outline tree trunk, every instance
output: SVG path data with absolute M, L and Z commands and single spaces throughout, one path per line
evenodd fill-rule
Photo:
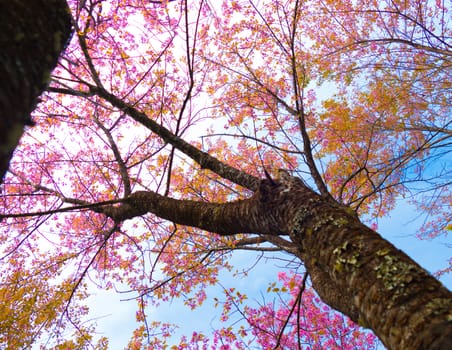
M 306 186 L 300 179 L 284 174 L 281 179 L 273 181 L 262 180 L 259 190 L 251 198 L 230 203 L 210 203 L 171 199 L 152 192 L 141 191 L 133 194 L 120 206 L 103 207 L 100 211 L 116 220 L 123 220 L 151 212 L 162 218 L 225 235 L 240 233 L 258 233 L 277 236 L 287 234 L 299 249 L 295 253 L 304 263 L 314 287 L 324 302 L 346 315 L 359 324 L 372 330 L 389 349 L 452 349 L 452 294 L 437 280 L 404 253 L 385 240 L 380 235 L 361 223 L 353 211 L 329 198 L 322 197 Z
M 452 294 L 437 280 L 405 254 L 362 223 L 349 209 L 322 198 L 300 184 L 287 201 L 284 205 L 288 207 L 289 233 L 291 238 L 300 248 L 299 256 L 304 263 L 310 275 L 314 287 L 324 302 L 343 313 L 362 326 L 370 328 L 389 349 L 452 349 Z
M 38 97 L 48 84 L 51 70 L 55 67 L 59 56 L 69 38 L 71 31 L 71 17 L 66 1 L 62 0 L 0 0 L 0 183 L 8 168 L 9 162 L 26 125 L 32 125 L 30 114 L 38 104 Z

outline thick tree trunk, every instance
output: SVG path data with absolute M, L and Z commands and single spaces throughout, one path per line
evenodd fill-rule
M 288 235 L 298 248 L 296 254 L 304 263 L 310 275 L 314 288 L 325 302 L 361 325 L 370 328 L 389 349 L 452 349 L 452 294 L 437 280 L 405 254 L 359 221 L 353 211 L 327 198 L 322 197 L 303 184 L 300 179 L 284 174 L 278 181 L 263 180 L 258 191 L 249 199 L 223 204 L 177 200 L 144 191 L 132 194 L 121 206 L 105 207 L 100 211 L 117 220 L 123 220 L 150 212 L 177 223 L 193 226 L 224 235 L 238 233 L 259 233 L 267 235 Z
M 452 294 L 437 280 L 404 253 L 385 240 L 378 234 L 363 224 L 346 208 L 322 198 L 300 184 L 291 191 L 291 197 L 285 205 L 290 213 L 286 220 L 290 220 L 289 233 L 292 239 L 300 248 L 299 257 L 303 260 L 312 280 L 313 286 L 324 301 L 331 306 L 347 315 L 360 325 L 370 328 L 389 349 L 452 349 Z
M 51 70 L 55 67 L 60 53 L 68 39 L 71 31 L 71 19 L 68 6 L 65 0 L 0 0 L 0 183 L 8 168 L 9 162 L 23 132 L 24 126 L 32 124 L 30 114 L 36 106 L 39 96 L 45 88 L 49 80 Z

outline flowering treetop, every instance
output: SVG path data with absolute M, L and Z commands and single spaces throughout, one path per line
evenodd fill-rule
M 350 208 L 354 215 L 365 215 L 370 221 L 388 214 L 400 196 L 408 196 L 431 216 L 423 232 L 433 237 L 450 229 L 450 189 L 446 188 L 448 171 L 441 162 L 450 141 L 450 88 L 451 29 L 447 1 L 224 1 L 220 3 L 200 1 L 69 1 L 75 33 L 51 78 L 51 83 L 33 117 L 38 125 L 28 131 L 16 153 L 1 193 L 3 209 L 0 231 L 2 255 L 0 297 L 2 302 L 0 322 L 5 331 L 0 344 L 20 349 L 50 334 L 50 344 L 57 349 L 107 347 L 106 338 L 93 345 L 93 326 L 84 324 L 88 283 L 107 289 L 126 284 L 136 298 L 139 327 L 131 337 L 130 348 L 165 348 L 171 326 L 147 322 L 145 307 L 179 297 L 194 309 L 206 299 L 203 287 L 217 283 L 219 270 L 233 268 L 227 261 L 234 249 L 293 253 L 299 248 L 286 237 L 245 233 L 221 236 L 235 224 L 215 226 L 215 207 L 197 228 L 182 225 L 192 213 L 182 210 L 178 220 L 153 215 L 141 207 L 119 212 L 120 205 L 146 192 L 162 203 L 167 199 L 222 203 L 248 198 L 259 189 L 259 178 L 275 182 L 280 168 L 299 177 L 320 195 Z M 295 348 L 303 342 L 313 348 L 374 348 L 376 339 L 321 303 L 302 274 L 280 273 L 281 288 L 274 285 L 268 292 L 280 294 L 282 301 L 254 307 L 241 292 L 227 286 L 222 304 L 225 327 L 214 332 L 211 338 L 199 332 L 181 340 L 179 347 L 245 348 L 255 343 L 265 348 Z M 244 324 L 230 328 L 227 322 L 231 309 L 242 312 Z M 435 197 L 428 202 L 422 194 Z

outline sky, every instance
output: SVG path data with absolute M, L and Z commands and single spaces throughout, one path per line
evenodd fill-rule
M 451 255 L 450 243 L 447 237 L 442 236 L 431 240 L 421 240 L 415 236 L 423 221 L 415 207 L 400 199 L 395 209 L 386 217 L 378 220 L 378 231 L 381 235 L 410 256 L 429 272 L 433 273 L 448 266 L 447 261 Z M 92 308 L 91 315 L 101 317 L 97 321 L 99 333 L 109 338 L 112 349 L 123 349 L 127 344 L 135 325 L 135 314 L 136 306 L 133 301 L 120 301 L 124 296 L 109 292 L 98 291 L 90 304 Z M 181 327 L 173 334 L 175 344 L 183 334 L 188 336 L 194 331 L 203 331 L 208 335 L 213 328 L 220 326 L 219 317 L 221 310 L 214 308 L 213 296 L 221 295 L 222 286 L 212 286 L 207 289 L 208 297 L 204 305 L 195 310 L 191 310 L 183 304 L 182 300 L 176 299 L 171 302 L 149 310 L 148 315 L 150 321 L 155 320 L 176 323 Z M 254 299 L 258 302 L 262 302 L 269 284 L 277 280 L 277 273 L 284 269 L 283 262 L 273 259 L 261 259 L 257 265 L 253 267 L 246 278 L 238 278 L 227 272 L 221 274 L 221 284 L 226 287 L 233 286 L 246 293 L 249 299 Z M 239 268 L 251 267 L 255 262 L 258 256 L 255 252 L 246 251 L 240 251 L 233 254 L 231 264 Z M 452 290 L 452 274 L 445 274 L 440 279 L 446 287 Z M 331 94 L 331 90 L 327 89 L 319 93 L 324 98 Z
M 421 240 L 415 237 L 422 221 L 418 216 L 416 209 L 401 199 L 398 205 L 385 219 L 380 219 L 378 231 L 381 235 L 410 256 L 428 271 L 433 273 L 447 266 L 447 259 L 452 256 L 447 237 L 441 237 L 430 240 Z M 135 319 L 136 305 L 134 301 L 121 301 L 128 297 L 111 291 L 93 290 L 88 302 L 91 309 L 89 317 L 96 320 L 98 326 L 97 331 L 100 336 L 106 336 L 109 340 L 111 349 L 121 349 L 125 348 L 136 325 Z M 181 327 L 174 334 L 174 342 L 177 343 L 180 337 L 184 334 L 188 336 L 194 331 L 204 331 L 208 336 L 212 329 L 220 326 L 219 317 L 221 310 L 214 308 L 213 297 L 221 294 L 222 287 L 218 285 L 207 288 L 208 298 L 203 306 L 193 311 L 184 305 L 182 300 L 176 299 L 157 308 L 152 307 L 148 309 L 149 321 L 155 320 L 176 323 Z M 265 296 L 268 284 L 277 280 L 277 273 L 284 269 L 284 262 L 276 259 L 261 259 L 250 271 L 247 277 L 241 278 L 227 272 L 221 274 L 221 284 L 226 287 L 233 286 L 242 292 L 246 293 L 249 299 L 261 302 Z M 252 267 L 256 261 L 258 254 L 250 251 L 240 251 L 234 253 L 230 263 L 239 269 Z M 446 274 L 441 277 L 441 281 L 452 290 L 452 274 Z

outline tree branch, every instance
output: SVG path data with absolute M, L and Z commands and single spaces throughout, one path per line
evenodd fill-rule
M 252 233 L 257 232 L 272 236 L 288 234 L 280 228 L 284 226 L 278 219 L 281 214 L 277 208 L 271 209 L 272 201 L 269 195 L 275 188 L 266 180 L 262 180 L 260 188 L 252 198 L 225 203 L 211 203 L 188 200 L 180 200 L 167 197 L 151 191 L 138 191 L 127 197 L 121 205 L 102 208 L 98 210 L 116 221 L 122 221 L 150 213 L 154 214 L 161 218 L 183 225 L 192 226 L 222 235 L 233 235 L 239 233 Z
M 89 85 L 90 91 L 109 102 L 113 106 L 124 112 L 133 119 L 161 137 L 166 142 L 170 144 L 188 156 L 199 164 L 201 168 L 208 169 L 216 173 L 222 177 L 250 190 L 255 191 L 259 185 L 259 179 L 253 176 L 224 163 L 207 153 L 200 150 L 174 134 L 163 126 L 151 119 L 144 113 L 136 109 L 136 108 L 102 88 L 91 85 Z

